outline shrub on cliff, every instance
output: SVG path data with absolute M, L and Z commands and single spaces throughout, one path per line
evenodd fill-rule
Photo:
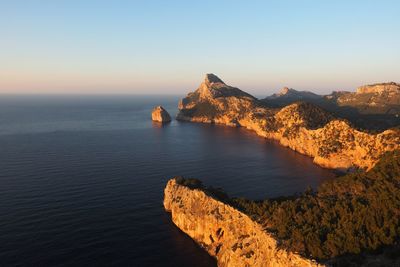
M 231 201 L 229 197 L 221 188 L 217 188 L 209 186 L 210 187 L 205 187 L 200 180 L 193 178 L 185 178 L 182 176 L 176 176 L 175 179 L 177 183 L 183 186 L 185 186 L 191 189 L 200 189 L 205 193 L 210 196 L 221 201 L 228 203 Z
M 382 246 L 394 244 L 400 235 L 400 150 L 395 152 L 387 153 L 373 169 L 365 173 L 352 173 L 325 183 L 314 193 L 310 191 L 294 198 L 282 200 L 253 201 L 242 199 L 234 199 L 232 203 L 264 225 L 268 231 L 275 233 L 282 242 L 283 246 L 293 251 L 319 259 L 326 259 L 346 254 L 357 254 L 364 250 L 375 250 Z
M 207 102 L 200 102 L 190 109 L 184 109 L 180 111 L 186 116 L 191 117 L 204 117 L 213 118 L 217 116 L 218 114 L 218 110 L 211 104 Z
M 203 188 L 203 185 L 201 181 L 197 179 L 193 178 L 185 178 L 182 176 L 179 176 L 175 177 L 176 182 L 181 185 L 188 187 L 191 189 L 199 189 Z

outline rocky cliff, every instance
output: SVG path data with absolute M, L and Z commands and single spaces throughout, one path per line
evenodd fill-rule
M 285 267 L 296 266 L 300 267 L 313 266 L 322 266 L 313 261 L 279 248 L 279 242 L 270 234 L 265 231 L 261 226 L 246 215 L 230 206 L 223 203 L 210 196 L 200 189 L 191 189 L 178 183 L 176 179 L 171 179 L 166 186 L 164 194 L 164 206 L 167 211 L 171 212 L 172 220 L 181 230 L 187 234 L 206 250 L 210 255 L 215 257 L 218 262 L 218 266 L 257 266 Z
M 301 153 L 314 158 L 314 162 L 324 167 L 346 170 L 352 168 L 359 168 L 370 169 L 386 151 L 390 151 L 400 148 L 400 129 L 392 129 L 376 134 L 360 131 L 352 127 L 349 122 L 334 117 L 329 113 L 315 105 L 308 103 L 295 103 L 282 108 L 269 108 L 261 101 L 237 88 L 226 85 L 222 80 L 212 74 L 207 74 L 204 80 L 196 91 L 189 93 L 187 97 L 180 101 L 177 119 L 186 121 L 222 124 L 232 126 L 242 126 L 254 131 L 259 135 L 266 138 L 277 140 L 281 144 Z

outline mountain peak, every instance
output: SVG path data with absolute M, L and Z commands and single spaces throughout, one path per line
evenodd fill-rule
M 200 98 L 205 99 L 209 98 L 224 97 L 229 97 L 233 96 L 240 97 L 249 97 L 255 99 L 254 97 L 247 93 L 240 90 L 240 89 L 230 86 L 226 84 L 217 76 L 214 74 L 210 73 L 205 75 L 204 81 L 202 82 L 196 92 L 199 94 Z
M 218 83 L 225 84 L 219 77 L 214 74 L 210 73 L 205 75 L 205 79 L 204 82 L 208 85 L 210 85 L 214 83 Z
M 276 93 L 266 98 L 267 99 L 286 99 L 297 100 L 316 99 L 322 97 L 318 95 L 308 91 L 298 91 L 292 88 L 287 87 L 283 87 L 279 93 Z
M 291 91 L 296 91 L 293 89 L 291 89 L 287 87 L 283 87 L 279 93 L 279 95 L 285 95 L 289 93 Z

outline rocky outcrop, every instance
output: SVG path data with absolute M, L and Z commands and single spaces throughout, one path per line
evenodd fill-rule
M 242 126 L 254 131 L 259 135 L 266 138 L 276 140 L 281 144 L 294 150 L 314 158 L 314 162 L 324 167 L 346 170 L 352 168 L 361 168 L 370 169 L 386 151 L 390 151 L 400 148 L 400 129 L 390 129 L 378 134 L 367 133 L 354 128 L 345 120 L 337 119 L 324 110 L 310 103 L 295 103 L 280 109 L 269 108 L 261 101 L 235 87 L 228 86 L 213 74 L 208 74 L 203 82 L 195 92 L 191 93 L 179 103 L 179 112 L 176 119 L 195 122 L 216 123 L 231 126 Z
M 161 106 L 158 106 L 154 108 L 152 112 L 152 120 L 158 122 L 166 123 L 171 121 L 171 118 L 168 112 Z
M 376 93 L 380 94 L 386 92 L 391 93 L 395 93 L 400 94 L 400 84 L 394 83 L 396 82 L 391 82 L 389 83 L 380 83 L 371 85 L 361 86 L 357 88 L 356 93 L 357 94 L 361 94 Z
M 332 93 L 332 99 L 335 100 L 337 105 L 344 107 L 351 107 L 355 108 L 359 112 L 363 114 L 385 114 L 400 115 L 400 85 L 396 83 L 392 82 L 390 83 L 382 83 L 370 85 L 362 86 L 358 88 L 355 93 L 348 92 L 344 92 L 340 94 L 334 95 Z
M 166 186 L 164 193 L 164 208 L 171 213 L 172 219 L 175 225 L 197 242 L 201 246 L 212 256 L 216 258 L 220 267 L 229 266 L 251 266 L 255 267 L 259 266 L 284 267 L 296 266 L 301 267 L 313 267 L 322 266 L 312 260 L 304 258 L 297 254 L 279 248 L 279 243 L 272 235 L 268 233 L 257 223 L 243 213 L 232 207 L 206 194 L 203 190 L 197 189 L 191 189 L 185 186 L 178 184 L 176 179 L 171 179 Z

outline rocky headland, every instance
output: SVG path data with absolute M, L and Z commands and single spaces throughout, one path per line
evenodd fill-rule
M 278 242 L 275 237 L 264 230 L 262 226 L 243 213 L 208 194 L 200 188 L 191 188 L 179 183 L 179 178 L 175 178 L 168 181 L 167 185 L 164 192 L 164 206 L 167 211 L 171 213 L 173 223 L 193 239 L 211 255 L 217 259 L 218 266 L 222 267 L 229 266 L 245 266 L 262 267 L 266 266 L 277 267 L 312 267 L 323 266 L 310 259 L 307 259 L 295 253 L 289 252 L 278 247 Z
M 204 187 L 199 180 L 179 177 L 169 180 L 164 193 L 164 208 L 171 213 L 173 222 L 217 260 L 219 266 L 392 266 L 399 263 L 399 247 L 397 241 L 400 234 L 400 200 L 397 196 L 400 192 L 400 127 L 377 132 L 358 129 L 347 120 L 337 116 L 311 101 L 291 103 L 287 105 L 270 105 L 271 101 L 282 99 L 290 101 L 294 99 L 319 101 L 325 98 L 309 92 L 300 92 L 285 87 L 281 92 L 270 97 L 268 101 L 260 100 L 237 88 L 228 85 L 215 75 L 208 73 L 199 88 L 180 101 L 177 119 L 183 121 L 221 124 L 236 127 L 244 127 L 255 132 L 260 136 L 277 141 L 282 145 L 313 158 L 315 163 L 324 167 L 343 170 L 362 169 L 323 184 L 315 191 L 311 190 L 292 197 L 256 201 L 238 198 L 230 198 L 221 191 Z M 357 101 L 367 96 L 384 96 L 397 94 L 397 84 L 390 83 L 373 85 L 361 88 L 354 93 L 338 93 L 333 101 L 338 101 L 342 97 L 356 97 Z
M 400 246 L 397 241 L 400 234 L 400 198 L 400 150 L 386 153 L 372 169 L 366 172 L 354 172 L 324 183 L 315 191 L 307 191 L 302 194 L 289 197 L 254 201 L 242 198 L 231 198 L 221 190 L 204 186 L 199 180 L 176 177 L 168 181 L 164 194 L 164 207 L 169 212 L 175 225 L 194 240 L 212 256 L 216 258 L 219 266 L 367 266 L 371 267 L 386 266 L 400 266 Z
M 204 80 L 200 85 L 198 89 L 188 95 L 179 102 L 177 120 L 185 121 L 222 124 L 235 127 L 240 126 L 254 131 L 260 136 L 278 141 L 282 145 L 313 158 L 315 163 L 323 167 L 344 170 L 359 168 L 364 169 L 371 169 L 385 152 L 400 148 L 400 128 L 388 129 L 379 133 L 373 133 L 356 129 L 349 121 L 334 116 L 322 108 L 311 103 L 297 102 L 281 108 L 273 108 L 247 93 L 239 89 L 226 84 L 214 74 L 207 74 Z M 389 85 L 390 90 L 397 85 Z

